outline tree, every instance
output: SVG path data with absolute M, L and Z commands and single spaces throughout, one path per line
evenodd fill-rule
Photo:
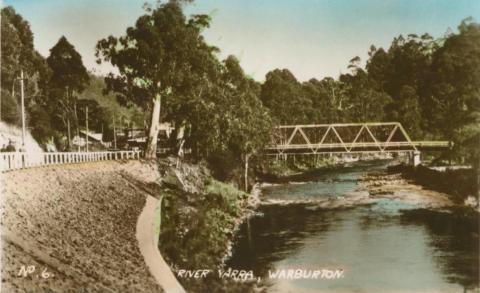
M 18 112 L 14 113 L 12 109 L 17 108 L 17 100 L 20 90 L 19 83 L 20 71 L 23 70 L 25 79 L 25 90 L 28 99 L 26 100 L 27 106 L 34 104 L 41 104 L 45 87 L 45 80 L 48 76 L 48 69 L 42 56 L 33 48 L 33 34 L 28 23 L 11 7 L 7 6 L 1 10 L 1 28 L 2 40 L 1 44 L 2 48 L 1 60 L 2 64 L 1 69 L 2 99 L 2 115 L 2 121 L 5 117 L 11 124 L 19 120 L 13 116 L 18 116 Z
M 342 111 L 343 111 L 342 116 L 347 117 L 347 120 L 353 122 L 368 122 L 383 121 L 385 118 L 385 107 L 391 102 L 391 98 L 383 91 L 377 89 L 374 82 L 369 78 L 368 73 L 359 67 L 360 58 L 356 57 L 350 61 L 349 69 L 350 68 L 352 73 L 340 75 L 340 80 L 342 83 L 343 93 L 345 97 L 345 102 Z
M 9 123 L 19 125 L 21 124 L 20 115 L 21 111 L 19 103 L 20 95 L 20 81 L 19 83 L 20 72 L 23 71 L 24 75 L 26 114 L 27 126 L 32 129 L 33 136 L 40 142 L 45 142 L 47 138 L 39 135 L 46 133 L 52 134 L 52 130 L 50 124 L 41 124 L 46 115 L 39 115 L 40 111 L 44 114 L 48 112 L 45 103 L 48 89 L 46 85 L 50 72 L 47 64 L 42 56 L 34 49 L 33 40 L 33 33 L 31 32 L 29 23 L 22 18 L 12 7 L 8 6 L 1 9 L 1 33 L 2 37 L 1 48 L 2 52 L 1 57 L 1 119 Z
M 209 17 L 205 15 L 195 15 L 187 19 L 183 13 L 181 5 L 178 1 L 171 1 L 164 4 L 160 4 L 154 9 L 146 7 L 146 13 L 138 19 L 134 27 L 129 27 L 124 36 L 118 38 L 111 36 L 98 42 L 96 49 L 97 62 L 109 62 L 118 69 L 118 74 L 111 73 L 106 77 L 107 91 L 116 92 L 119 100 L 125 104 L 133 103 L 144 109 L 150 115 L 150 122 L 148 132 L 148 138 L 145 151 L 145 158 L 155 158 L 162 99 L 170 99 L 176 96 L 180 92 L 185 91 L 182 86 L 189 85 L 190 81 L 204 74 L 203 62 L 202 57 L 209 55 L 216 49 L 207 45 L 201 35 L 201 30 L 209 25 Z
M 311 111 L 312 101 L 304 96 L 302 86 L 288 69 L 276 69 L 267 73 L 265 81 L 261 88 L 261 100 L 266 107 L 269 108 L 272 118 L 279 124 L 287 124 L 308 123 Z
M 224 62 L 225 67 L 222 76 L 222 85 L 226 90 L 227 94 L 227 98 L 224 103 L 231 115 L 228 114 L 226 123 L 231 126 L 228 130 L 229 136 L 229 149 L 238 154 L 250 154 L 262 148 L 268 141 L 271 129 L 271 121 L 267 110 L 262 104 L 259 98 L 260 90 L 259 84 L 250 78 L 246 77 L 237 59 L 233 56 L 229 56 Z
M 265 146 L 269 141 L 272 126 L 272 122 L 267 108 L 263 106 L 259 98 L 260 90 L 260 85 L 252 79 L 245 75 L 237 59 L 233 56 L 229 56 L 222 64 L 220 75 L 216 83 L 216 89 L 209 104 L 212 108 L 210 112 L 199 116 L 204 122 L 214 115 L 214 123 L 208 122 L 208 126 L 201 122 L 199 124 L 208 127 L 197 128 L 197 135 L 206 136 L 209 142 L 206 146 L 213 147 L 211 155 L 207 157 L 215 174 L 224 179 L 231 179 L 231 172 L 242 163 L 248 168 L 248 160 L 249 156 Z
M 78 108 L 79 121 L 79 125 L 85 127 L 86 125 L 86 110 L 88 106 L 88 117 L 89 131 L 94 132 L 100 132 L 109 130 L 109 126 L 112 118 L 104 107 L 101 107 L 97 101 L 89 99 L 79 99 L 77 104 Z
M 448 35 L 443 44 L 434 54 L 431 68 L 428 101 L 428 110 L 429 126 L 436 130 L 436 134 L 455 141 L 457 154 L 465 157 L 470 161 L 478 162 L 478 145 L 475 146 L 479 134 L 478 118 L 480 111 L 480 24 L 474 22 L 470 19 L 465 19 L 458 27 L 460 33 Z M 465 145 L 471 147 L 461 147 Z
M 47 62 L 52 72 L 49 82 L 50 92 L 50 98 L 49 105 L 56 109 L 60 109 L 60 113 L 52 113 L 54 119 L 59 118 L 63 126 L 62 130 L 67 130 L 68 140 L 68 146 L 71 147 L 71 117 L 73 117 L 78 136 L 79 128 L 79 124 L 77 108 L 77 102 L 78 98 L 75 93 L 81 93 L 89 82 L 89 77 L 86 69 L 83 64 L 81 56 L 63 35 L 52 49 L 51 47 L 49 56 Z
M 327 77 L 319 81 L 316 79 L 312 79 L 302 84 L 304 96 L 310 99 L 312 105 L 310 117 L 311 117 L 311 123 L 337 123 L 342 121 L 339 113 L 341 110 L 342 100 L 344 96 L 341 87 L 341 83 L 331 78 Z

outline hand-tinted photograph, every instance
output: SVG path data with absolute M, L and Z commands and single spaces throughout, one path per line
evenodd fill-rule
M 261 0 L 2 0 L 1 4 L 0 125 L 1 292 L 56 293 L 110 292 L 195 293 L 393 293 L 480 292 L 480 2 L 476 0 Z

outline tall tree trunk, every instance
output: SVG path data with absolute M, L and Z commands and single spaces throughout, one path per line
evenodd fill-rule
M 145 159 L 156 159 L 157 141 L 158 137 L 159 125 L 161 105 L 161 95 L 157 93 L 153 101 L 153 106 L 150 124 L 149 132 L 146 146 L 145 151 Z

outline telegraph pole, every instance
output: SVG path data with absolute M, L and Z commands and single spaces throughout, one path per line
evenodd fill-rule
M 244 169 L 245 173 L 244 177 L 245 183 L 244 181 L 245 185 L 245 192 L 248 192 L 248 168 L 249 168 L 248 166 L 250 154 L 246 153 L 248 154 L 245 154 L 245 171 Z
M 114 143 L 114 148 L 116 151 L 117 147 L 116 133 L 115 118 L 115 113 L 113 113 L 113 127 Z
M 90 151 L 88 149 L 88 132 L 89 134 L 88 125 L 88 106 L 86 106 L 86 152 Z
M 25 137 L 26 133 L 25 116 L 25 104 L 24 99 L 25 101 L 24 94 L 24 74 L 22 69 L 21 71 L 20 77 L 21 93 L 21 105 L 22 125 L 22 151 L 25 151 Z

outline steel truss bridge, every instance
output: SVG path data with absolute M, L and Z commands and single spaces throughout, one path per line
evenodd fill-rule
M 332 124 L 292 125 L 277 126 L 273 129 L 270 143 L 264 150 L 264 154 L 270 155 L 340 153 L 376 153 L 409 152 L 415 153 L 423 151 L 445 150 L 451 148 L 452 143 L 448 141 L 412 141 L 407 133 L 401 124 L 397 122 L 383 122 L 381 123 L 354 123 Z

